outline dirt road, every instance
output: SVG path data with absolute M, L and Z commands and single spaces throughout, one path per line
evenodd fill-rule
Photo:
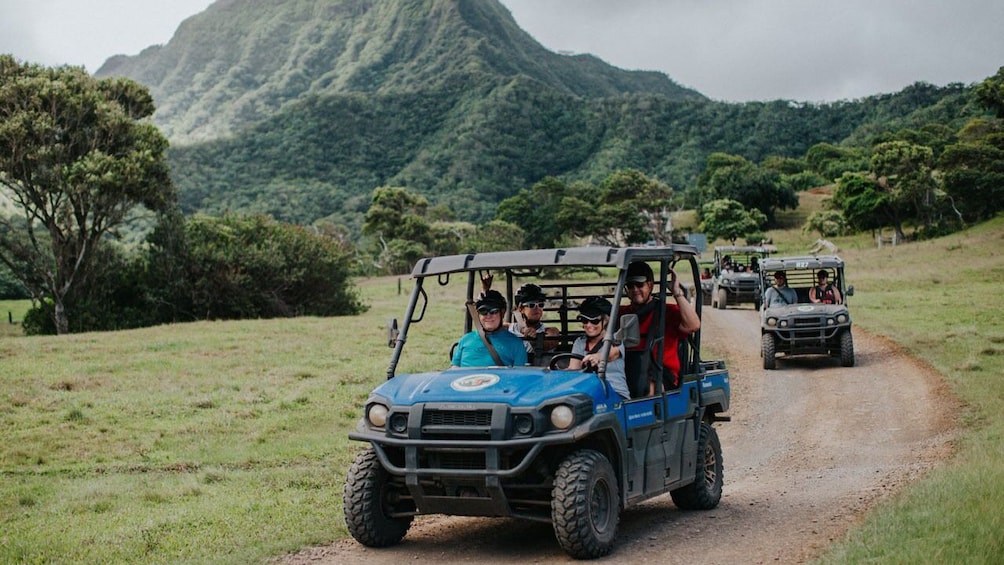
M 731 422 L 718 425 L 725 465 L 724 494 L 719 508 L 705 512 L 680 512 L 667 494 L 623 513 L 614 553 L 598 562 L 731 564 L 736 563 L 800 563 L 809 560 L 861 518 L 864 511 L 950 454 L 954 403 L 936 374 L 902 353 L 891 342 L 855 328 L 856 367 L 843 369 L 835 359 L 813 356 L 778 360 L 777 371 L 762 370 L 757 312 L 747 309 L 705 310 L 705 347 L 727 352 L 732 386 Z M 374 551 L 349 540 L 331 546 L 310 548 L 280 561 L 285 564 L 399 564 L 403 562 L 480 563 L 573 563 L 556 544 L 550 526 L 510 520 L 434 516 L 418 518 L 401 546 Z

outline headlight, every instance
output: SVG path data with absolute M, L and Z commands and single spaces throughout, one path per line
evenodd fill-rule
M 827 325 L 830 326 L 834 325 L 835 324 L 835 320 L 832 318 L 827 318 Z
M 849 317 L 845 314 L 838 314 L 837 318 L 837 322 L 841 324 L 843 324 L 847 322 Z
M 383 428 L 386 424 L 388 412 L 388 408 L 384 405 L 375 403 L 370 406 L 367 411 L 367 419 L 372 426 L 379 428 Z
M 570 406 L 562 404 L 563 405 L 556 406 L 551 412 L 550 419 L 552 424 L 555 428 L 563 430 L 569 428 L 574 422 L 574 412 Z
M 777 319 L 772 317 L 769 317 L 766 322 L 767 326 L 771 327 L 775 327 L 777 324 Z
M 788 327 L 788 321 L 786 320 L 782 320 L 781 322 L 780 320 L 779 326 L 783 328 Z
M 530 435 L 533 430 L 533 418 L 527 414 L 519 414 L 514 417 L 515 430 L 518 435 Z
M 389 424 L 392 432 L 399 433 L 403 433 L 407 430 L 408 418 L 407 413 L 399 412 L 395 412 L 390 418 Z

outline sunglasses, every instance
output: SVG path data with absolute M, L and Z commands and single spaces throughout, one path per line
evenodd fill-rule
M 547 303 L 542 301 L 540 302 L 527 302 L 520 305 L 531 309 L 538 308 L 543 309 Z
M 644 286 L 648 281 L 644 281 L 640 282 L 636 281 L 629 281 L 625 283 L 625 287 L 628 288 L 640 288 Z
M 602 316 L 592 317 L 588 317 L 583 315 L 579 315 L 576 320 L 584 324 L 589 324 L 596 325 L 601 323 Z
M 494 315 L 500 313 L 500 308 L 495 308 L 483 307 L 478 309 L 478 313 L 483 316 Z

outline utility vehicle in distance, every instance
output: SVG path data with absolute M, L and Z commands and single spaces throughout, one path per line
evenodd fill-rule
M 787 285 L 793 289 L 796 299 L 792 302 L 770 307 L 765 301 L 761 314 L 761 353 L 764 369 L 775 369 L 777 355 L 790 356 L 809 354 L 824 354 L 839 358 L 842 366 L 849 367 L 854 365 L 854 348 L 847 299 L 854 294 L 854 288 L 846 284 L 843 260 L 836 256 L 807 256 L 764 259 L 761 264 L 760 278 L 763 291 L 762 301 L 766 299 L 766 292 L 771 288 L 773 276 L 778 270 L 786 274 Z M 826 303 L 813 303 L 810 299 L 810 293 L 817 283 L 820 271 L 827 273 L 827 282 L 837 290 L 838 300 L 831 300 Z
M 567 369 L 572 343 L 585 326 L 576 320 L 579 305 L 588 297 L 604 297 L 610 305 L 610 320 L 600 350 L 602 360 L 618 342 L 629 347 L 641 343 L 638 314 L 620 314 L 629 264 L 643 261 L 653 269 L 656 301 L 671 299 L 670 268 L 697 288 L 699 277 L 695 248 L 686 244 L 661 247 L 588 247 L 483 253 L 429 258 L 419 261 L 412 273 L 414 285 L 401 325 L 392 320 L 388 338 L 393 349 L 386 380 L 371 393 L 351 439 L 367 443 L 347 472 L 343 503 L 347 529 L 358 542 L 371 547 L 391 546 L 403 540 L 416 514 L 510 517 L 552 524 L 559 545 L 572 557 L 583 559 L 600 557 L 612 551 L 621 511 L 667 492 L 680 509 L 711 509 L 718 505 L 724 484 L 721 448 L 714 423 L 729 420 L 730 384 L 724 362 L 702 360 L 700 330 L 680 344 L 681 380 L 678 388 L 664 390 L 660 381 L 655 394 L 626 400 L 615 392 L 606 378 L 606 362 L 594 372 Z M 457 337 L 476 328 L 476 314 L 463 306 L 475 300 L 489 274 L 511 305 L 518 286 L 532 281 L 545 292 L 543 323 L 560 330 L 548 345 L 538 340 L 528 365 L 450 368 L 450 341 L 441 339 L 447 311 L 455 313 Z M 398 368 L 414 362 L 407 353 L 409 341 L 420 360 L 422 352 L 441 346 L 443 367 L 414 373 L 398 373 Z M 663 324 L 652 322 L 654 364 L 661 370 Z M 440 300 L 453 305 L 449 308 L 433 305 Z
M 773 245 L 761 245 L 757 246 L 716 246 L 714 252 L 714 265 L 711 297 L 713 308 L 724 309 L 730 305 L 739 305 L 751 302 L 756 310 L 760 309 L 761 288 L 759 274 L 761 261 L 777 251 Z

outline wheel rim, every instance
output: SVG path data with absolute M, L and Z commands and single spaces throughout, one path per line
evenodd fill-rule
M 612 511 L 610 501 L 610 488 L 606 481 L 601 480 L 596 483 L 592 490 L 589 507 L 592 527 L 599 533 L 604 533 L 608 530 Z
M 705 450 L 705 456 L 704 477 L 706 482 L 709 486 L 713 486 L 717 480 L 717 461 L 715 453 L 711 446 L 709 444 Z

